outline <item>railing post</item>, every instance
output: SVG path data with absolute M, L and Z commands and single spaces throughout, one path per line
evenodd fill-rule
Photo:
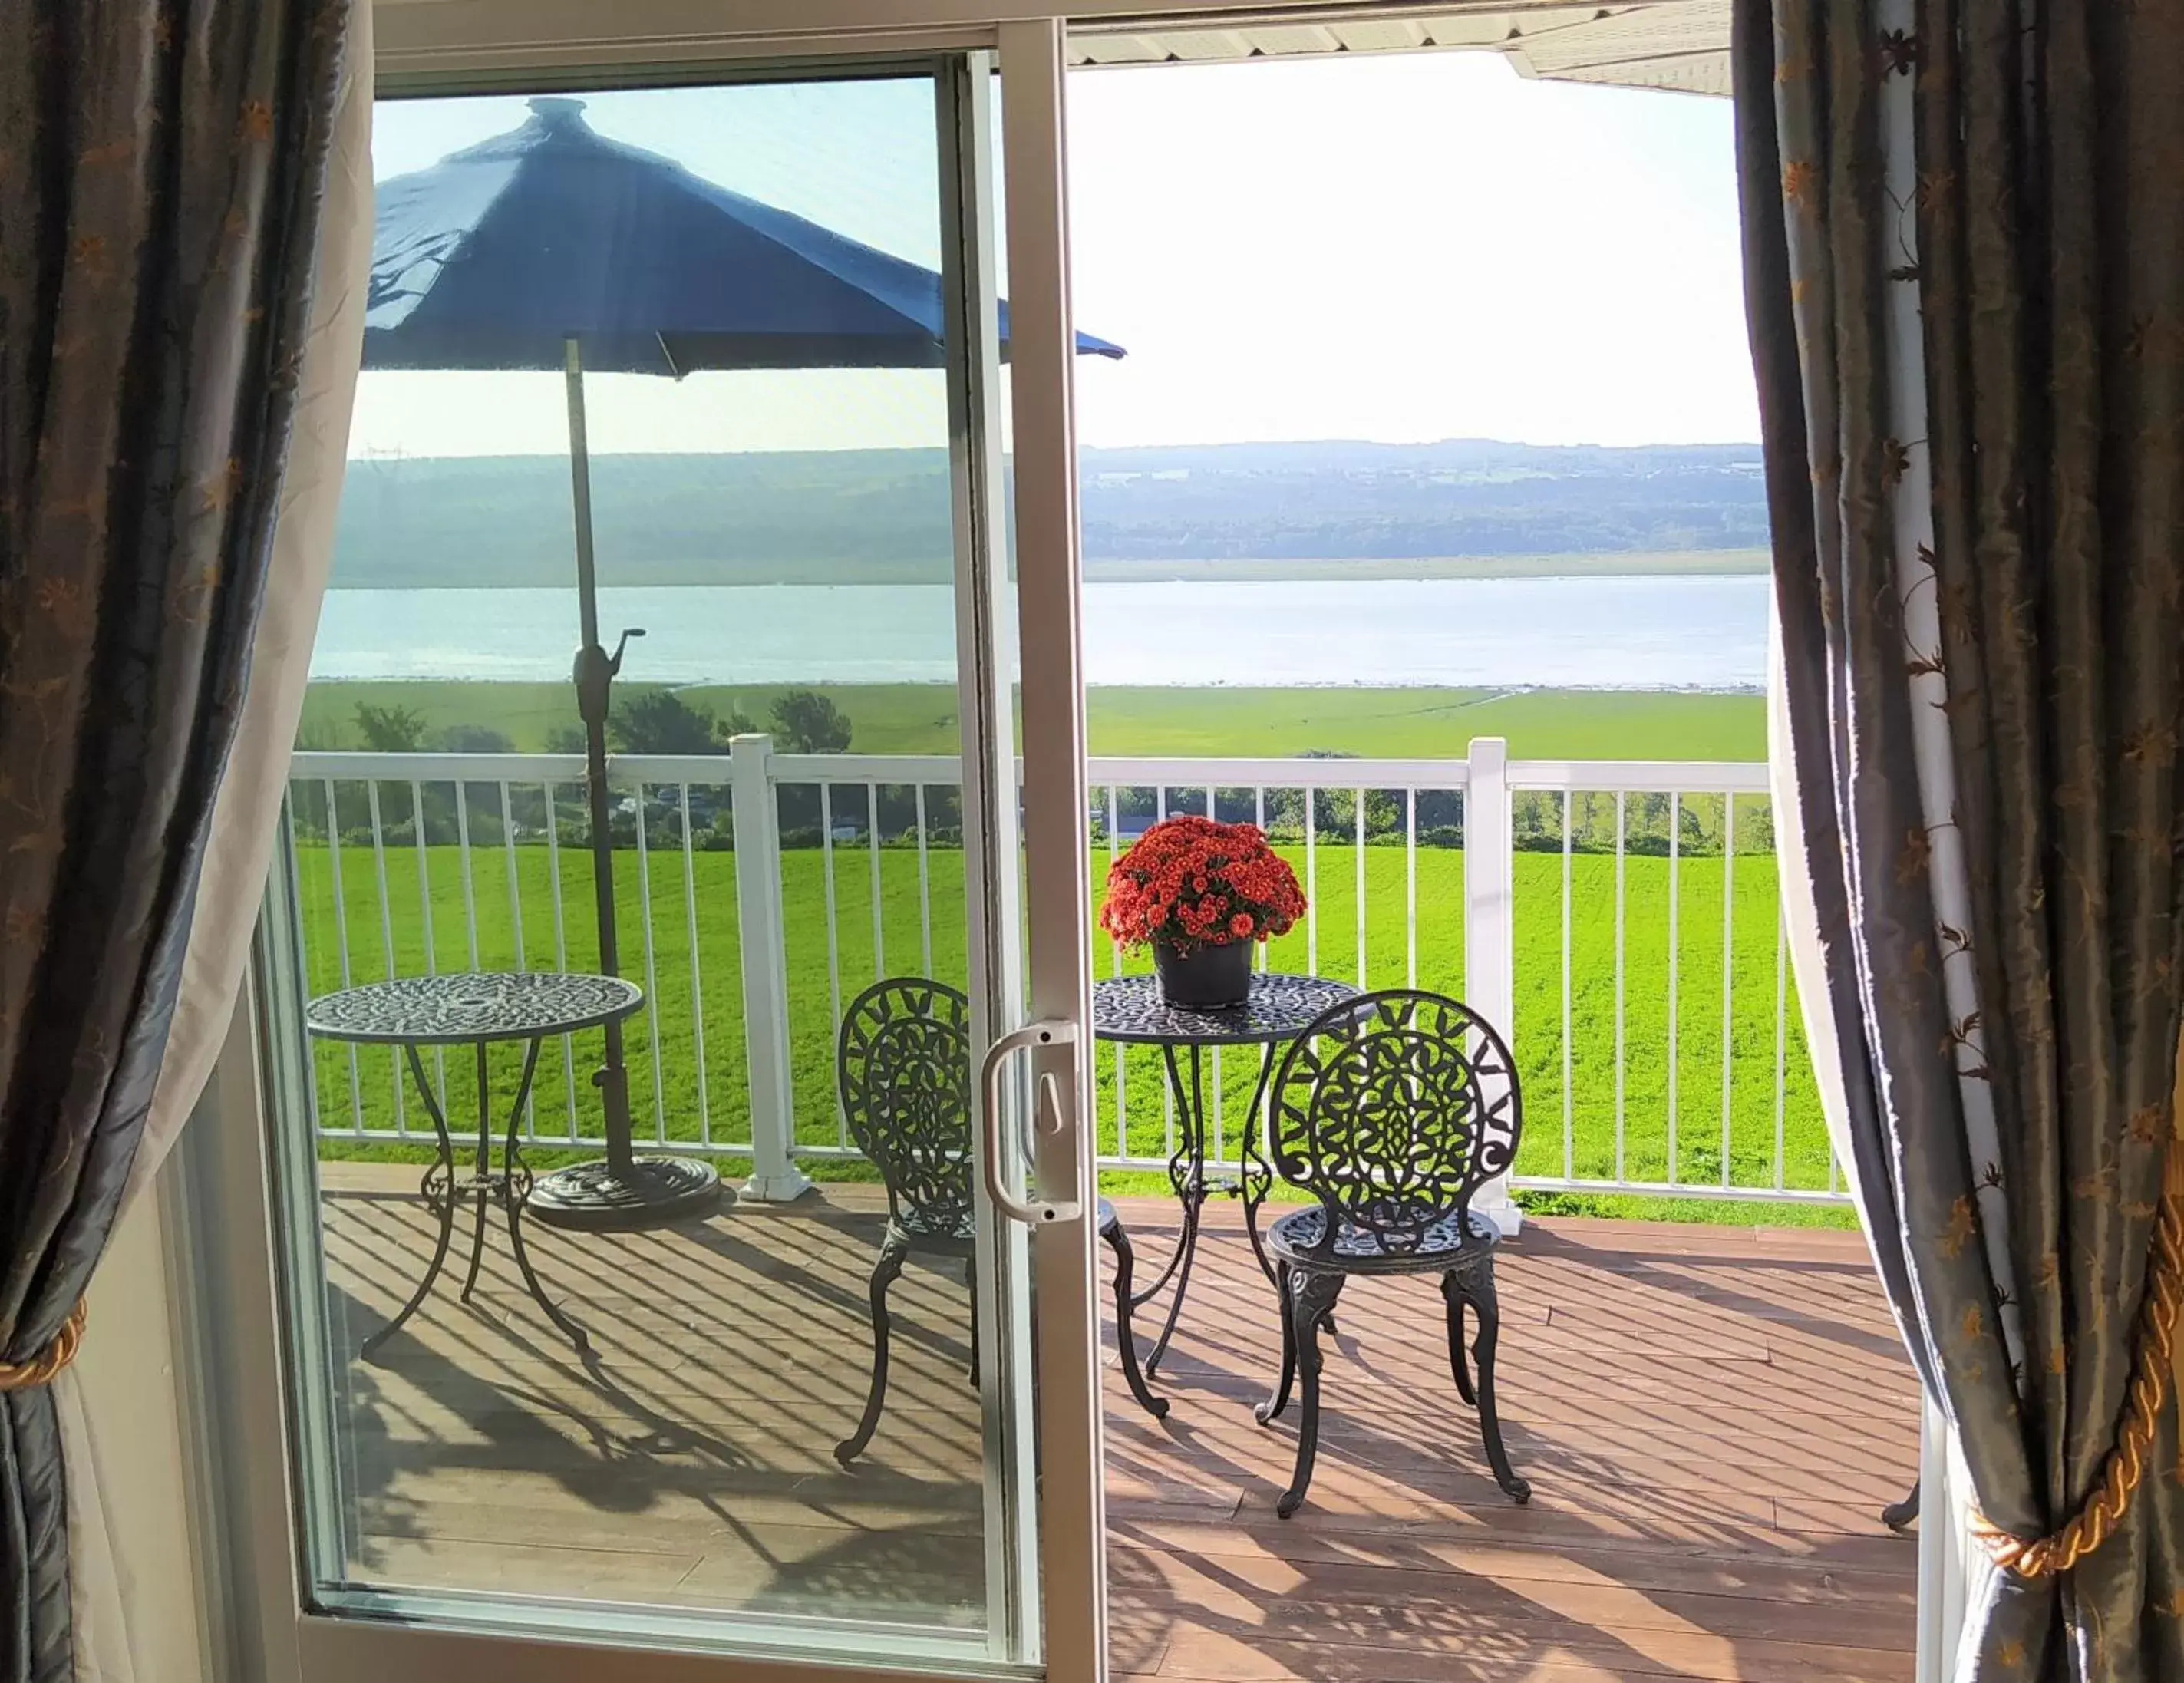
M 771 738 L 762 734 L 738 734 L 730 744 L 732 807 L 752 1151 L 752 1174 L 741 1188 L 741 1196 L 760 1202 L 786 1202 L 810 1190 L 811 1183 L 794 1164 L 794 1121 L 792 1099 L 777 806 L 771 770 Z
M 1513 809 L 1508 783 L 1506 738 L 1474 737 L 1468 746 L 1468 772 L 1464 808 L 1465 1001 L 1513 1046 Z M 1521 1220 L 1504 1175 L 1482 1188 L 1474 1207 L 1494 1220 L 1506 1237 L 1518 1231 Z

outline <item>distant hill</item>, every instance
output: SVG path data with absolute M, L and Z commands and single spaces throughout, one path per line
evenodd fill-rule
M 1755 549 L 1768 541 L 1764 496 L 1757 445 L 1541 448 L 1482 440 L 1403 445 L 1332 442 L 1087 450 L 1080 460 L 1087 562 L 1122 561 L 1139 578 L 1164 561 L 1340 561 L 1466 556 L 1587 555 Z M 600 578 L 609 585 L 944 581 L 950 576 L 950 484 L 944 452 L 904 450 L 728 454 L 638 454 L 594 457 L 592 482 Z M 348 465 L 332 580 L 337 588 L 561 584 L 568 580 L 573 538 L 567 463 L 557 456 L 365 460 Z

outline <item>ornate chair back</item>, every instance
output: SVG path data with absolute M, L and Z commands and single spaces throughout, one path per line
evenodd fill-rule
M 1327 1216 L 1318 1248 L 1331 1257 L 1394 1259 L 1446 1248 L 1451 1233 L 1469 1243 L 1468 1205 L 1479 1188 L 1513 1164 L 1521 1134 L 1520 1090 L 1507 1047 L 1489 1023 L 1457 1000 L 1424 990 L 1392 989 L 1360 995 L 1324 1011 L 1290 1045 L 1278 1071 L 1271 1104 L 1270 1157 L 1277 1173 L 1318 1198 Z
M 844 1014 L 838 1042 L 838 1090 L 850 1131 L 859 1149 L 878 1168 L 887 1189 L 891 1219 L 906 1233 L 945 1238 L 967 1236 L 972 1223 L 969 1001 L 963 993 L 943 983 L 920 978 L 895 978 L 877 983 L 854 999 Z

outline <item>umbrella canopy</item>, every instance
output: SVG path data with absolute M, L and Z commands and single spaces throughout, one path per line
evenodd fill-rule
M 586 371 L 679 376 L 700 370 L 943 367 L 941 276 L 931 270 L 701 179 L 668 158 L 602 137 L 583 120 L 582 100 L 542 97 L 522 126 L 379 187 L 363 359 L 368 369 L 560 370 L 574 338 Z M 1080 332 L 1077 351 L 1119 359 L 1121 348 Z M 1005 349 L 1009 320 L 1003 303 L 999 329 Z

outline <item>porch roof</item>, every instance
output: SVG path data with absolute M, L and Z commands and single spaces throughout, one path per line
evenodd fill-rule
M 1497 51 L 1526 77 L 1646 87 L 1719 97 L 1730 95 L 1730 0 L 1655 0 L 1654 3 L 1601 5 L 1520 4 L 1489 9 L 1436 10 L 1312 20 L 1293 13 L 1258 18 L 1247 14 L 1220 26 L 1148 30 L 1125 23 L 1079 25 L 1069 37 L 1072 64 L 1087 67 L 1218 62 L 1434 50 Z

